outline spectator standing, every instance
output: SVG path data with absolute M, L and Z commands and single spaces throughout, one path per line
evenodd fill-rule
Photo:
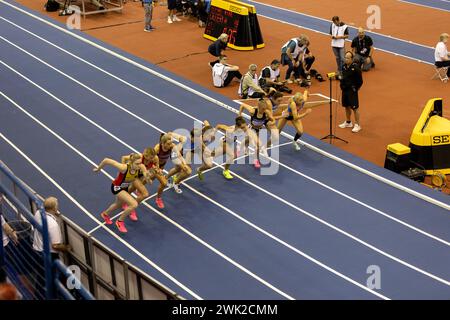
M 362 73 L 360 69 L 357 64 L 353 61 L 354 57 L 353 53 L 349 50 L 345 55 L 345 62 L 343 68 L 342 74 L 342 78 L 340 82 L 340 86 L 342 91 L 342 106 L 345 107 L 346 113 L 346 121 L 339 125 L 340 128 L 353 128 L 351 131 L 355 133 L 361 130 L 360 122 L 359 105 L 358 92 L 361 87 L 363 83 Z M 351 121 L 351 116 L 353 110 L 355 121 L 355 125 L 353 125 Z
M 229 85 L 234 78 L 237 78 L 239 81 L 242 77 L 242 75 L 239 71 L 239 66 L 230 65 L 226 63 L 228 57 L 224 55 L 219 57 L 219 62 L 215 64 L 212 70 L 213 83 L 215 87 L 225 87 Z
M 446 45 L 448 41 L 449 36 L 450 35 L 446 33 L 442 33 L 440 36 L 440 40 L 436 46 L 435 51 L 435 66 L 439 68 L 445 67 L 449 67 L 447 70 L 447 77 L 450 77 L 450 53 L 449 53 Z
M 199 27 L 205 27 L 207 21 L 209 9 L 208 8 L 208 4 L 210 4 L 208 1 L 208 3 L 204 0 L 199 0 L 198 5 L 198 21 Z
M 54 197 L 49 197 L 44 200 L 44 207 L 46 218 L 51 257 L 52 261 L 59 258 L 59 252 L 66 252 L 71 250 L 70 246 L 64 244 L 59 224 L 57 218 L 60 216 L 58 200 Z M 33 246 L 35 258 L 34 261 L 35 264 L 34 269 L 34 286 L 38 294 L 37 297 L 41 298 L 45 297 L 45 291 L 46 287 L 43 254 L 43 241 L 42 234 L 35 229 L 33 237 Z M 41 212 L 37 211 L 34 216 L 35 220 L 40 224 L 42 224 Z
M 48 233 L 49 237 L 50 244 L 50 248 L 52 259 L 58 259 L 58 252 L 65 251 L 70 251 L 70 246 L 63 244 L 63 241 L 61 231 L 57 219 L 60 216 L 58 200 L 54 197 L 50 197 L 44 200 L 44 207 L 47 220 Z M 43 243 L 42 234 L 35 230 L 34 234 L 33 243 L 33 249 L 41 256 L 43 249 Z M 37 222 L 41 224 L 42 223 L 40 211 L 37 211 L 34 216 Z
M 345 46 L 345 41 L 349 36 L 348 30 L 348 26 L 343 22 L 342 23 L 337 15 L 332 18 L 332 23 L 330 27 L 331 43 L 332 49 L 335 56 L 338 70 L 339 76 L 341 76 L 342 70 L 344 64 Z
M 373 52 L 374 50 L 373 45 L 373 41 L 370 36 L 365 35 L 364 29 L 361 26 L 358 30 L 358 35 L 352 41 L 351 47 L 352 47 L 355 58 L 354 59 L 362 71 L 368 71 L 376 66 L 373 60 Z
M 176 16 L 177 0 L 167 0 L 167 4 L 169 12 L 168 13 L 167 23 L 171 24 L 174 22 L 178 22 L 182 20 L 180 19 Z
M 154 30 L 156 29 L 151 25 L 153 9 L 154 5 L 156 5 L 157 1 L 158 0 L 142 0 L 144 8 L 145 14 L 145 24 L 144 31 L 146 32 L 150 32 Z

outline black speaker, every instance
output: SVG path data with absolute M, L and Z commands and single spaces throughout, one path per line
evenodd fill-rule
M 398 143 L 394 144 L 388 145 L 385 159 L 384 168 L 399 173 L 408 169 L 411 167 L 410 162 L 410 149 L 407 147 Z

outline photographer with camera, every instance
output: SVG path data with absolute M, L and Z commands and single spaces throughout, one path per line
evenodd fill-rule
M 288 68 L 286 72 L 285 80 L 289 83 L 294 83 L 290 80 L 292 72 L 294 73 L 294 77 L 297 81 L 300 76 L 300 64 L 303 63 L 303 55 L 306 49 L 309 44 L 309 37 L 305 35 L 301 35 L 297 38 L 293 38 L 288 41 L 281 49 L 281 63 L 284 67 L 287 64 Z
M 344 65 L 342 69 L 342 78 L 340 82 L 340 86 L 342 91 L 342 106 L 345 107 L 346 113 L 346 121 L 339 125 L 340 128 L 351 128 L 353 127 L 352 132 L 356 133 L 361 130 L 360 122 L 359 105 L 358 92 L 361 87 L 363 83 L 362 72 L 358 65 L 353 61 L 354 57 L 353 53 L 349 50 L 345 55 Z M 354 114 L 355 120 L 355 125 L 352 124 L 351 119 L 352 109 Z
M 263 68 L 260 75 L 259 80 L 259 85 L 265 92 L 269 92 L 270 88 L 273 88 L 278 91 L 283 92 L 292 93 L 292 90 L 285 85 L 286 81 L 280 81 L 280 61 L 274 59 L 270 65 Z

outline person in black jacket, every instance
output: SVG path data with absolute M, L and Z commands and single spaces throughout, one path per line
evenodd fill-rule
M 351 46 L 355 55 L 354 61 L 360 66 L 362 71 L 368 71 L 376 66 L 373 60 L 373 51 L 374 53 L 373 41 L 370 36 L 365 35 L 364 29 L 360 27 L 358 30 L 358 36 L 353 39 Z
M 346 121 L 339 125 L 340 128 L 349 128 L 353 127 L 352 132 L 356 133 L 361 130 L 360 122 L 359 105 L 358 92 L 361 87 L 363 83 L 362 72 L 358 65 L 354 61 L 353 63 L 354 56 L 352 52 L 348 51 L 345 55 L 344 64 L 342 74 L 342 78 L 340 82 L 340 86 L 342 91 L 342 105 L 346 110 Z M 355 125 L 353 126 L 351 119 L 352 109 L 354 114 L 355 120 Z
M 227 46 L 228 42 L 228 35 L 224 33 L 219 36 L 219 38 L 208 47 L 208 52 L 212 55 L 216 57 L 223 56 L 225 55 L 225 50 Z M 209 63 L 210 67 L 214 67 L 215 64 L 219 62 L 219 58 Z

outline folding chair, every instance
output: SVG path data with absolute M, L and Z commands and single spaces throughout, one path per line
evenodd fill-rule
M 447 70 L 448 72 L 449 67 L 440 67 L 435 66 L 435 73 L 432 78 L 432 80 L 439 78 L 442 82 L 447 83 L 449 79 L 447 75 Z

